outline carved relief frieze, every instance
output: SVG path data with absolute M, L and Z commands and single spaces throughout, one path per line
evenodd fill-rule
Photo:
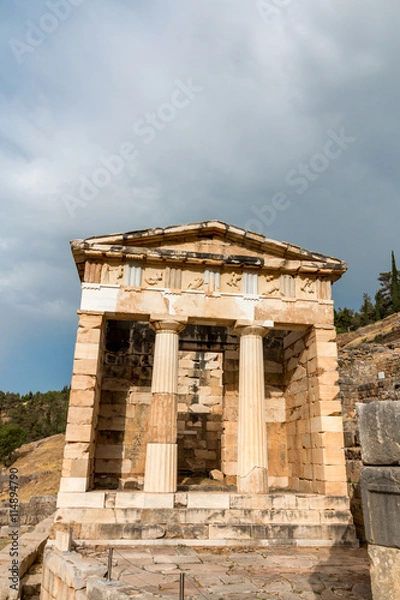
M 278 298 L 281 296 L 281 288 L 280 284 L 279 275 L 271 274 L 265 274 L 260 277 L 260 293 L 267 296 Z
M 220 289 L 222 293 L 235 294 L 242 294 L 243 282 L 243 272 L 238 269 L 231 269 L 227 270 L 222 270 L 220 277 Z
M 194 290 L 201 290 L 204 284 L 204 277 L 200 276 L 196 276 L 192 281 L 190 281 L 187 287 L 188 291 L 189 289 Z
M 236 272 L 231 272 L 230 277 L 226 282 L 229 287 L 232 288 L 232 291 L 240 291 L 240 283 L 242 280 L 242 274 L 240 274 Z
M 300 285 L 299 285 L 302 298 L 305 299 L 312 299 L 316 298 L 316 281 L 310 277 L 300 278 Z
M 185 291 L 202 291 L 204 284 L 204 272 L 203 268 L 192 265 L 187 265 L 182 270 L 181 288 Z
M 151 287 L 160 287 L 162 286 L 163 278 L 163 271 L 159 270 L 148 273 L 146 269 L 146 276 L 144 277 L 144 281 Z
M 101 283 L 105 284 L 116 285 L 121 285 L 123 281 L 124 273 L 124 266 L 120 264 L 121 265 L 111 265 L 105 262 L 102 267 L 101 274 Z

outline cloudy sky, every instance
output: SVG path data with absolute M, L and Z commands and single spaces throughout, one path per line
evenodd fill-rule
M 69 385 L 80 292 L 78 278 L 69 248 L 69 239 L 215 218 L 263 233 L 269 238 L 286 241 L 348 261 L 350 271 L 333 287 L 336 306 L 360 307 L 363 292 L 376 293 L 378 272 L 389 268 L 391 248 L 400 255 L 399 230 L 399 108 L 400 4 L 389 0 L 267 0 L 34 0 L 11 0 L 0 4 L 1 67 L 0 92 L 0 162 L 1 180 L 0 269 L 0 389 L 21 392 L 54 389 Z

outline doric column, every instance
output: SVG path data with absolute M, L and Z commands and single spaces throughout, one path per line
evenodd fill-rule
M 268 493 L 268 468 L 266 427 L 264 409 L 264 368 L 262 339 L 268 330 L 263 326 L 254 324 L 246 326 L 237 325 L 235 331 L 240 337 L 239 378 L 238 448 L 238 463 L 237 488 L 239 493 Z
M 144 492 L 175 492 L 177 485 L 177 409 L 179 332 L 184 329 L 185 324 L 171 318 L 150 322 L 156 333 L 152 381 L 152 402 L 150 411 L 148 441 L 146 449 L 146 458 L 144 484 Z

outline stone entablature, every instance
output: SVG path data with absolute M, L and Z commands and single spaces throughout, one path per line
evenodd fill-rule
M 191 265 L 181 265 L 173 268 L 162 264 L 147 264 L 143 261 L 138 261 L 128 262 L 124 265 L 113 265 L 113 263 L 89 261 L 85 269 L 84 284 L 110 285 L 120 287 L 137 289 L 150 289 L 154 291 L 167 291 L 177 293 L 192 292 L 198 292 L 217 296 L 221 294 L 230 295 L 239 295 L 286 299 L 302 299 L 318 301 L 331 301 L 331 283 L 329 279 L 315 276 L 284 274 L 269 269 L 247 270 L 212 267 L 197 268 Z
M 344 262 L 317 254 L 313 254 L 294 246 L 266 240 L 263 236 L 220 223 L 216 221 L 182 227 L 170 227 L 163 230 L 150 230 L 143 232 L 116 235 L 73 242 L 72 248 L 83 284 L 111 285 L 135 290 L 144 289 L 180 293 L 189 292 L 193 293 L 239 295 L 286 299 L 300 299 L 320 301 L 331 301 L 331 282 L 339 278 L 346 269 Z M 186 237 L 186 242 L 179 241 L 182 236 Z M 201 237 L 213 237 L 205 240 Z M 157 241 L 160 247 L 154 247 Z
M 85 269 L 84 284 L 107 285 L 128 288 L 175 292 L 173 293 L 198 292 L 217 296 L 221 294 L 252 296 L 269 298 L 314 300 L 322 302 L 331 301 L 331 283 L 329 279 L 322 277 L 304 275 L 280 274 L 270 268 L 254 270 L 211 267 L 197 268 L 189 264 L 173 267 L 148 263 L 142 261 L 128 262 L 124 265 L 113 265 L 113 263 L 89 261 Z
M 72 249 L 82 281 L 81 310 L 103 311 L 110 314 L 144 315 L 149 320 L 150 313 L 183 315 L 193 322 L 198 319 L 216 321 L 232 326 L 237 319 L 259 320 L 270 319 L 287 328 L 292 324 L 332 324 L 331 284 L 347 269 L 346 265 L 339 260 L 308 252 L 297 247 L 267 240 L 262 236 L 217 222 L 209 222 L 186 228 L 174 227 L 137 234 L 117 235 L 72 242 Z

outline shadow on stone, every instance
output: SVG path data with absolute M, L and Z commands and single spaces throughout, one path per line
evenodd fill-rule
M 314 598 L 321 598 L 321 600 L 336 600 L 339 598 L 343 598 L 351 600 L 372 600 L 371 584 L 370 580 L 368 554 L 366 548 L 351 548 L 339 545 L 331 548 L 317 548 L 319 559 L 308 579 L 313 595 L 306 595 L 307 600 Z M 342 542 L 345 543 L 344 537 Z

